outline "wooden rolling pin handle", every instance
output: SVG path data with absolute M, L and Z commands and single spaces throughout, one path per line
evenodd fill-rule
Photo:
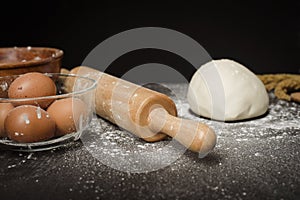
M 174 138 L 179 142 L 192 151 L 198 152 L 200 157 L 204 157 L 215 147 L 216 141 L 216 135 L 214 131 L 208 126 L 202 123 L 190 120 L 183 119 L 170 115 L 165 109 L 161 108 L 155 108 L 150 112 L 149 117 L 149 127 L 152 131 L 157 132 L 161 132 L 166 134 Z

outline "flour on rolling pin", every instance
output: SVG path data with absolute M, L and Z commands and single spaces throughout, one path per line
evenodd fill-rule
M 198 122 L 178 118 L 175 104 L 168 96 L 115 77 L 91 68 L 82 66 L 74 68 L 70 73 L 89 77 L 98 80 L 98 83 L 95 95 L 95 103 L 96 113 L 100 116 L 125 129 L 148 142 L 160 141 L 168 135 L 174 138 L 186 147 L 193 151 L 198 152 L 203 155 L 205 155 L 213 149 L 216 143 L 216 136 L 213 130 L 206 125 Z M 72 90 L 75 83 L 68 83 L 68 90 Z

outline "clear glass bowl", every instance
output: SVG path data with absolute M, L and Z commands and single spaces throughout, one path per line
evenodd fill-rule
M 1 148 L 19 151 L 26 151 L 30 152 L 48 150 L 59 147 L 63 146 L 67 146 L 71 144 L 75 141 L 79 139 L 84 130 L 88 127 L 94 115 L 95 104 L 94 103 L 94 99 L 96 84 L 96 80 L 81 76 L 70 74 L 46 73 L 45 75 L 51 78 L 54 82 L 56 86 L 57 90 L 57 94 L 53 96 L 47 96 L 43 97 L 31 98 L 14 99 L 8 98 L 8 89 L 10 85 L 15 79 L 22 75 L 17 75 L 0 77 L 0 103 L 11 103 L 14 105 L 22 104 L 26 104 L 26 102 L 36 102 L 48 100 L 53 101 L 66 98 L 78 98 L 84 102 L 86 106 L 87 110 L 87 115 L 84 120 L 78 120 L 75 125 L 76 125 L 76 131 L 62 136 L 52 138 L 48 140 L 38 142 L 26 143 L 22 143 L 11 140 L 8 137 L 0 138 L 0 146 Z

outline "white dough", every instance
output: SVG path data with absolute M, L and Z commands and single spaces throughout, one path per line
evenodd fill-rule
M 256 117 L 262 115 L 267 111 L 269 103 L 269 98 L 264 85 L 257 77 L 254 73 L 242 65 L 234 61 L 226 59 L 217 60 L 211 61 L 201 66 L 193 76 L 189 85 L 189 88 L 187 96 L 191 110 L 195 113 L 208 118 L 224 121 L 241 120 Z

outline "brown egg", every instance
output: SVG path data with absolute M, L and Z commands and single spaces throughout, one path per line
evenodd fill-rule
M 49 139 L 54 136 L 55 130 L 55 123 L 54 121 L 47 112 L 39 107 L 34 106 L 30 105 L 24 105 L 15 108 L 10 111 L 7 116 L 4 123 L 6 132 L 9 138 L 15 141 L 25 143 L 36 142 L 43 141 Z
M 74 132 L 78 129 L 80 123 L 84 122 L 86 120 L 87 116 L 87 107 L 85 103 L 81 100 L 77 98 L 65 98 L 67 99 L 63 99 L 57 100 L 50 105 L 47 111 L 52 117 L 54 120 L 56 124 L 56 136 L 59 136 L 67 134 Z
M 14 106 L 10 103 L 0 103 L 0 137 L 5 137 L 7 136 L 5 132 L 4 126 L 4 122 L 7 116 L 8 112 L 14 108 Z
M 28 73 L 20 76 L 13 81 L 10 86 L 8 90 L 8 97 L 11 98 L 27 98 L 40 97 L 56 95 L 56 87 L 52 79 L 45 75 L 41 73 L 35 72 L 31 72 L 33 73 Z M 24 105 L 37 105 L 41 107 L 42 108 L 46 108 L 55 100 L 51 99 L 46 99 L 48 100 L 30 101 L 22 102 L 22 101 L 14 103 L 15 106 Z
M 8 91 L 10 84 L 14 81 L 14 77 L 12 76 L 3 76 L 5 77 L 0 77 L 0 98 L 8 98 Z

